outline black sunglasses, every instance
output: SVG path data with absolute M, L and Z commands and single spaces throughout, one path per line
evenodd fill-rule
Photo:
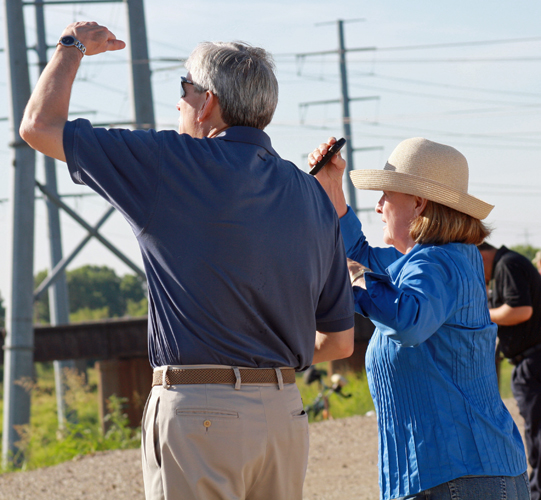
M 180 79 L 181 79 L 180 88 L 180 97 L 183 98 L 186 96 L 186 92 L 184 86 L 185 83 L 188 84 L 194 85 L 194 82 L 190 80 L 183 76 L 181 76 Z
M 194 85 L 197 91 L 199 92 L 203 91 L 203 92 L 208 90 L 209 89 L 204 89 L 199 85 L 190 80 L 183 76 L 180 77 L 181 80 L 180 89 L 180 97 L 183 98 L 186 96 L 186 92 L 183 84 L 187 84 Z

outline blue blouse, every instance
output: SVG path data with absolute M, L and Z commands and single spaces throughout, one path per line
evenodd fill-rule
M 367 379 L 377 413 L 379 440 L 379 478 L 381 498 L 385 500 L 411 495 L 465 475 L 516 476 L 526 471 L 527 465 L 521 436 L 499 395 L 495 363 L 495 343 L 497 328 L 490 320 L 487 302 L 482 260 L 476 246 L 456 243 L 441 245 L 417 245 L 405 256 L 393 248 L 371 248 L 366 240 L 360 222 L 350 208 L 341 220 L 341 229 L 348 257 L 370 268 L 373 272 L 365 274 L 366 290 L 354 286 L 356 310 L 373 321 L 376 327 L 366 354 Z

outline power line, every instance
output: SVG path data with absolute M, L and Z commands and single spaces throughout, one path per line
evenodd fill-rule
M 375 126 L 379 128 L 390 129 L 395 129 L 405 131 L 412 131 L 416 133 L 428 133 L 436 135 L 463 138 L 469 138 L 475 134 L 462 134 L 446 131 L 440 131 L 429 129 L 423 129 L 412 127 L 403 127 L 390 125 L 383 123 L 364 123 Z M 501 138 L 495 137 L 499 142 L 491 144 L 483 144 L 461 143 L 467 147 L 488 149 L 511 150 L 541 151 L 541 145 L 537 146 L 518 144 L 501 144 Z M 331 131 L 336 131 L 336 126 L 327 125 L 295 124 L 274 123 L 271 125 L 278 126 L 296 128 L 300 128 L 312 130 Z M 365 133 L 363 131 L 362 137 L 365 138 L 391 140 L 405 140 L 405 134 L 399 135 L 377 134 Z M 533 144 L 538 144 L 538 141 L 533 141 Z M 490 137 L 486 137 L 483 139 L 490 139 Z
M 495 139 L 498 143 L 487 147 L 498 147 L 504 149 L 514 148 L 513 149 L 541 150 L 541 146 L 538 140 L 534 139 L 530 141 L 526 138 L 513 138 L 508 139 L 499 135 L 482 134 L 463 132 L 456 132 L 441 130 L 427 129 L 415 127 L 407 127 L 382 123 L 366 123 L 366 125 L 371 126 L 384 127 L 390 129 L 419 132 L 441 135 L 451 137 L 485 139 Z M 520 142 L 523 144 L 502 144 L 502 141 L 513 143 Z
M 393 125 L 385 122 L 372 122 L 356 119 L 351 122 L 363 124 L 372 128 L 393 129 L 417 133 L 428 133 L 436 135 L 463 138 L 471 138 L 485 140 L 493 139 L 498 142 L 496 145 L 484 146 L 490 148 L 498 147 L 504 149 L 517 149 L 540 150 L 541 146 L 538 140 L 518 137 L 510 138 L 505 138 L 506 133 L 496 134 L 459 133 L 450 131 Z M 304 123 L 276 121 L 271 122 L 270 126 L 294 129 L 300 128 L 310 130 L 315 130 L 336 131 L 337 125 L 331 124 L 329 119 L 326 120 L 327 125 L 320 125 Z M 405 135 L 395 135 L 377 134 L 362 132 L 362 138 L 367 137 L 381 139 L 403 140 Z M 521 144 L 502 144 L 502 141 L 513 143 L 523 143 Z M 338 124 L 339 119 L 337 117 L 336 122 Z M 530 131 L 523 134 L 528 135 Z
M 386 64 L 388 63 L 393 64 L 422 64 L 426 63 L 430 64 L 439 63 L 477 63 L 481 62 L 485 63 L 504 62 L 537 62 L 541 61 L 541 57 L 514 57 L 510 58 L 457 58 L 435 59 L 388 59 L 366 60 L 354 59 L 348 62 L 365 62 L 372 63 L 374 62 Z
M 485 45 L 532 42 L 541 41 L 541 37 L 525 37 L 527 38 L 507 39 L 501 39 L 480 41 L 460 42 L 443 43 L 405 46 L 400 46 L 380 48 L 377 50 L 382 51 L 416 50 L 423 49 L 445 48 L 456 47 L 463 47 Z
M 425 98 L 436 99 L 459 102 L 465 102 L 494 105 L 520 107 L 536 107 L 541 105 L 540 103 L 527 103 L 512 101 L 501 101 L 485 99 L 480 99 L 464 97 L 447 96 L 445 95 L 430 94 L 422 92 L 418 92 L 375 86 L 365 85 L 359 84 L 358 86 L 363 88 L 403 95 L 407 95 Z
M 470 91 L 488 93 L 494 93 L 508 95 L 513 95 L 529 97 L 541 97 L 541 93 L 534 93 L 513 91 L 492 89 L 464 86 L 443 83 L 429 82 L 428 81 L 411 79 L 400 77 L 396 77 L 374 73 L 362 75 L 387 80 L 436 87 Z
M 418 92 L 395 89 L 378 86 L 374 86 L 362 84 L 353 85 L 362 88 L 403 95 L 415 96 L 425 98 L 446 100 L 450 101 L 467 102 L 486 104 L 495 104 L 505 106 L 514 106 L 521 107 L 538 106 L 541 104 L 521 103 L 510 101 L 506 102 L 504 101 L 500 101 L 462 97 L 449 96 L 432 94 L 428 94 L 424 92 Z M 537 96 L 541 98 L 541 94 Z
M 518 116 L 534 114 L 538 115 L 538 109 L 540 105 L 536 105 L 532 106 L 528 106 L 518 110 L 514 108 L 491 108 L 465 109 L 455 110 L 433 113 L 412 114 L 402 115 L 388 116 L 387 119 L 392 120 L 399 120 L 424 118 L 453 117 L 455 118 L 461 115 L 480 116 L 486 114 L 513 115 Z
M 534 104 L 512 101 L 507 102 L 503 101 L 486 100 L 471 98 L 450 96 L 420 93 L 405 90 L 366 85 L 365 83 L 352 83 L 351 86 L 366 89 L 423 97 L 453 101 L 463 101 L 490 104 L 495 104 L 517 106 L 536 106 L 537 103 Z M 541 94 L 511 91 L 505 91 L 493 89 L 485 89 L 446 84 L 440 84 L 432 82 L 425 82 L 418 80 L 381 76 L 372 72 L 372 74 L 362 74 L 362 76 L 371 76 L 384 79 L 391 80 L 408 82 L 414 84 L 453 89 L 510 95 L 514 95 L 528 97 L 536 97 L 541 98 Z M 309 80 L 327 82 L 335 84 L 337 80 L 336 76 L 330 75 L 322 76 L 303 73 L 302 77 Z
M 364 89 L 376 90 L 382 92 L 387 92 L 396 94 L 443 100 L 455 102 L 471 102 L 473 103 L 506 106 L 531 108 L 541 106 L 541 103 L 528 103 L 512 101 L 499 101 L 493 100 L 451 96 L 432 94 L 428 94 L 425 92 L 418 92 L 389 88 L 378 86 L 367 85 L 363 83 L 353 83 L 352 86 Z M 304 73 L 303 78 L 307 79 L 327 82 L 332 83 L 336 83 L 337 78 L 334 76 L 327 76 L 323 77 L 311 75 Z M 540 97 L 541 99 L 541 94 L 531 94 L 531 96 Z
M 460 42 L 443 43 L 437 44 L 431 44 L 404 46 L 384 47 L 380 48 L 376 47 L 363 47 L 346 49 L 346 52 L 366 52 L 370 51 L 374 52 L 379 51 L 392 51 L 413 50 L 441 48 L 462 47 L 499 44 L 534 42 L 541 41 L 541 37 L 526 37 L 528 38 L 506 39 L 501 39 L 480 41 Z M 298 54 L 286 53 L 273 55 L 275 58 L 282 57 L 294 57 L 318 54 L 323 55 L 336 53 L 336 51 L 328 50 L 330 51 L 324 51 Z

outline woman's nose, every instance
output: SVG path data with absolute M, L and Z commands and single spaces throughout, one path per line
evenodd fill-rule
M 383 198 L 383 196 L 377 203 L 375 207 L 375 209 L 376 213 L 380 214 L 382 213 L 383 201 L 382 203 Z

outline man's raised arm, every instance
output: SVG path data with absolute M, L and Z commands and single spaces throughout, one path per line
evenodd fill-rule
M 116 39 L 115 35 L 106 28 L 93 22 L 78 22 L 70 24 L 64 31 L 61 37 L 73 37 L 78 44 L 67 46 L 59 44 L 52 58 L 41 75 L 28 103 L 20 127 L 20 135 L 30 146 L 48 156 L 61 160 L 66 162 L 63 146 L 63 129 L 68 117 L 69 104 L 71 91 L 80 62 L 84 55 L 93 55 L 108 51 L 119 50 L 125 48 L 125 42 Z

